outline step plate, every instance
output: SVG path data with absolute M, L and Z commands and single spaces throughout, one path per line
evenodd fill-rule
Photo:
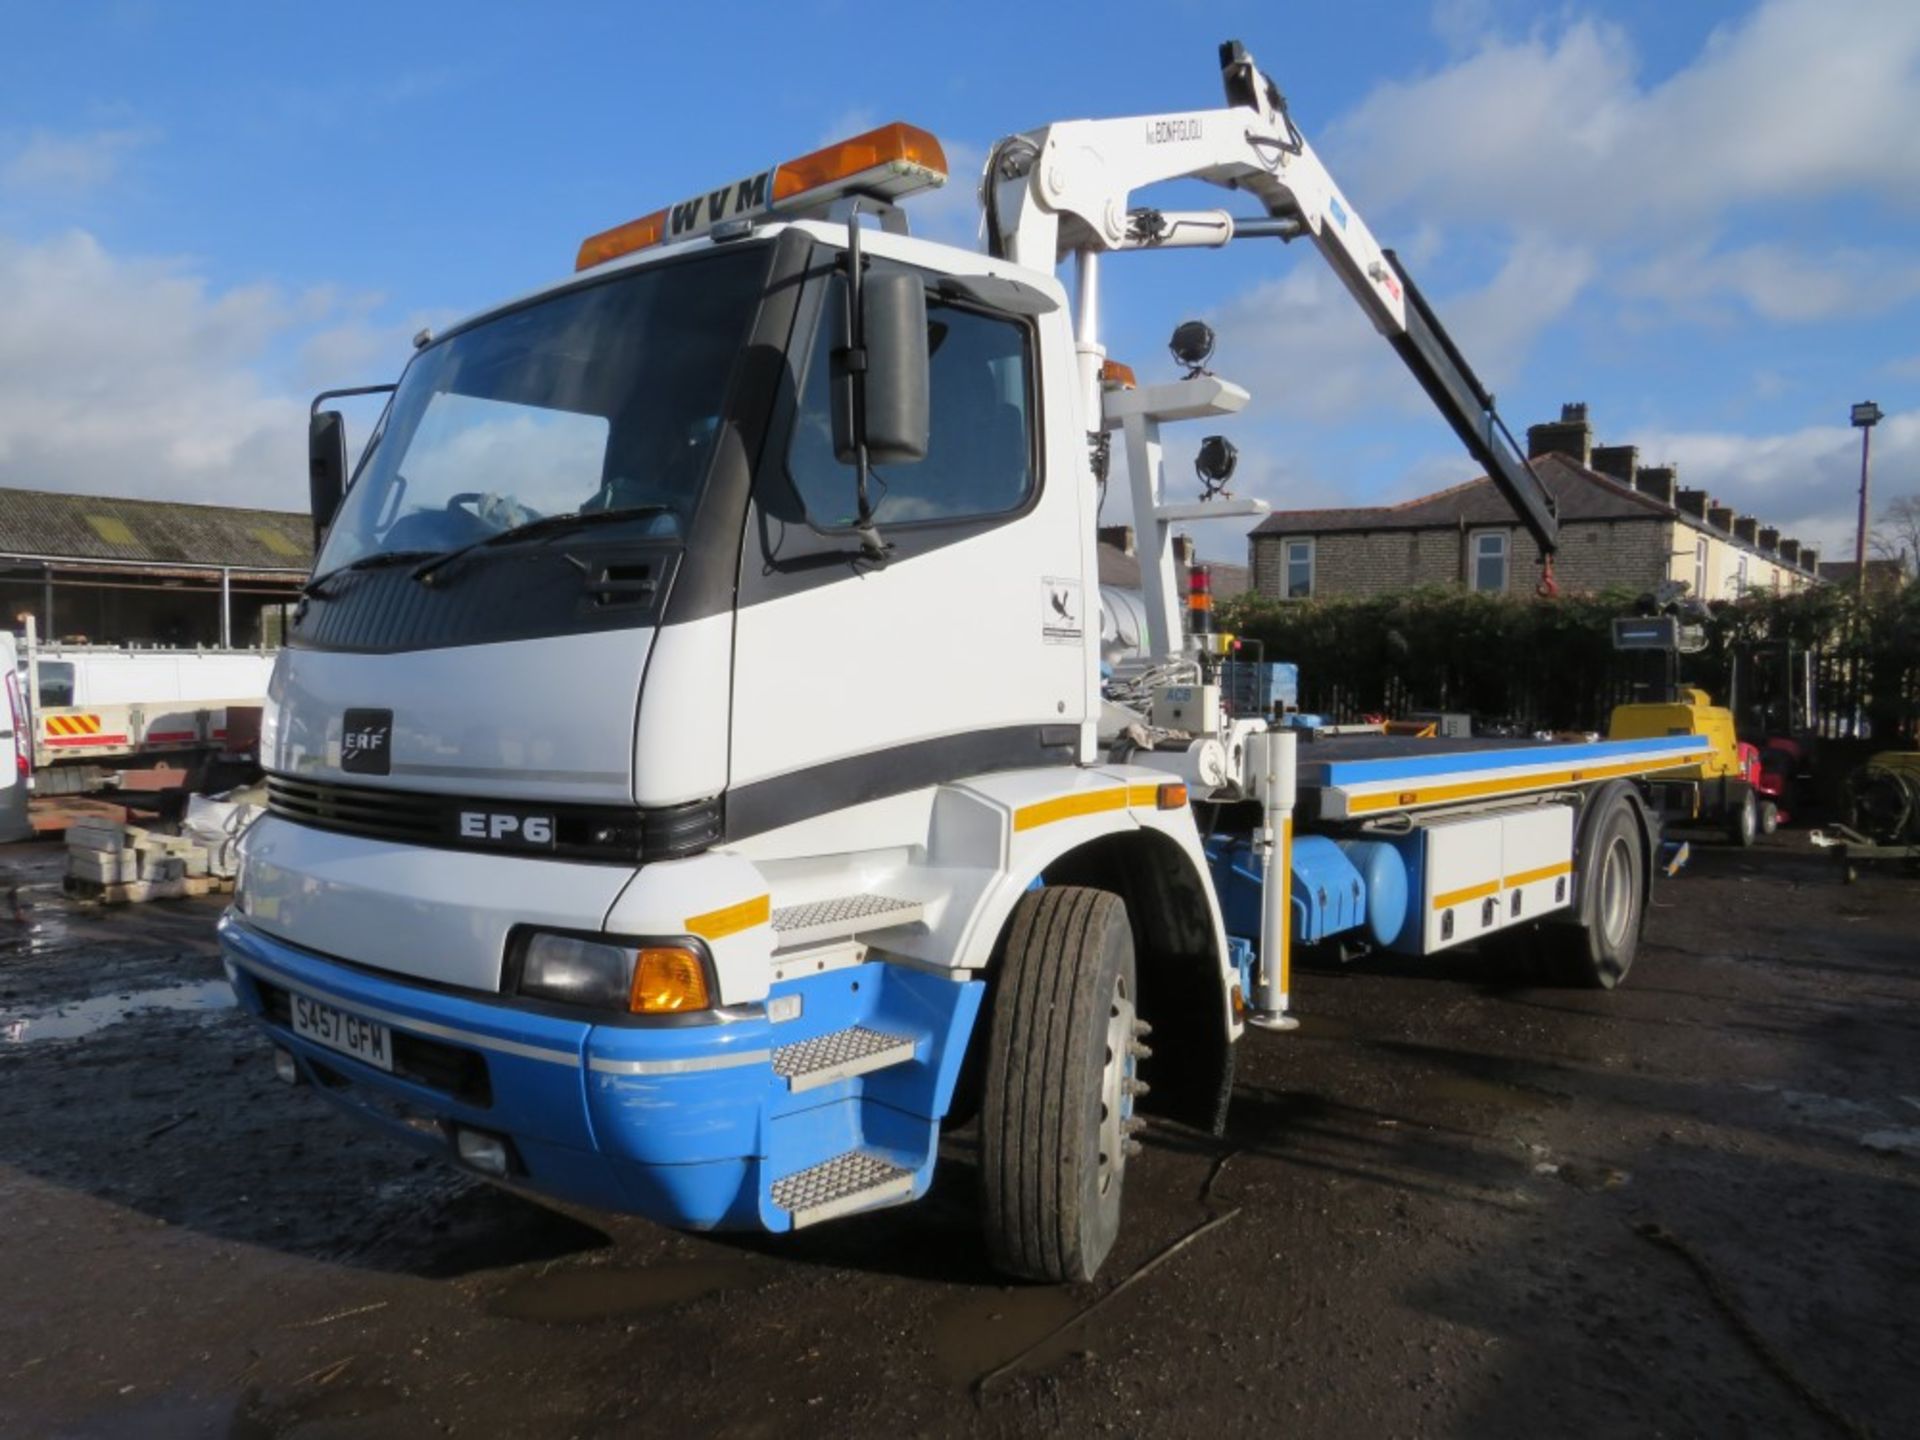
M 800 1092 L 896 1064 L 909 1063 L 915 1058 L 915 1037 L 881 1032 L 861 1025 L 775 1048 L 772 1063 L 775 1073 L 787 1078 L 789 1091 Z
M 870 1153 L 854 1150 L 774 1182 L 770 1191 L 774 1205 L 789 1212 L 796 1229 L 911 1196 L 915 1173 Z
M 924 915 L 924 903 L 868 894 L 859 894 L 775 909 L 770 920 L 780 949 L 831 939 L 847 937 L 882 928 L 919 921 Z

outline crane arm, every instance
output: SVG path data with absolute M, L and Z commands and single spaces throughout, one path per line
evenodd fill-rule
M 1392 251 L 1383 249 L 1294 124 L 1282 94 L 1237 41 L 1220 50 L 1227 105 L 1221 109 L 1104 120 L 1066 121 L 1006 138 L 993 149 L 984 186 L 989 249 L 1020 264 L 1050 270 L 1070 253 L 1083 258 L 1127 250 L 1224 245 L 1237 236 L 1308 237 L 1519 515 L 1546 556 L 1557 547 L 1555 500 L 1517 447 L 1486 390 Z M 1199 180 L 1252 195 L 1266 213 L 1248 220 L 1220 211 L 1170 212 L 1131 204 L 1134 191 L 1178 178 Z

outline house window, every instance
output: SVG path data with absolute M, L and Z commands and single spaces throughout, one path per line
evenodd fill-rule
M 1472 588 L 1478 592 L 1504 593 L 1508 587 L 1508 536 L 1503 532 L 1484 532 L 1472 536 Z
M 1695 597 L 1704 599 L 1707 593 L 1708 541 L 1703 536 L 1696 540 L 1692 593 Z
M 1744 552 L 1737 557 L 1735 569 L 1729 581 L 1729 594 L 1737 599 L 1744 592 L 1748 584 L 1748 566 L 1749 558 Z
M 1310 598 L 1313 592 L 1314 566 L 1314 541 L 1310 538 L 1283 540 L 1284 573 L 1283 578 L 1283 594 L 1286 599 Z

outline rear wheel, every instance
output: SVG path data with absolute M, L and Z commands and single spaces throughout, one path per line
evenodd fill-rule
M 1580 859 L 1578 924 L 1542 926 L 1542 950 L 1552 973 L 1565 983 L 1611 990 L 1624 980 L 1635 957 L 1645 914 L 1647 871 L 1641 827 L 1625 791 L 1616 791 L 1603 803 L 1607 810 L 1593 818 Z
M 1143 1089 L 1133 1076 L 1138 1054 L 1134 946 L 1124 903 L 1109 891 L 1051 886 L 1025 897 L 1016 908 L 996 984 L 980 1125 L 986 1238 L 995 1267 L 1018 1277 L 1055 1282 L 1090 1280 L 1106 1257 L 1118 1232 L 1135 1094 Z
M 1762 834 L 1771 835 L 1777 832 L 1779 824 L 1779 808 L 1773 800 L 1762 800 L 1758 808 L 1758 826 Z

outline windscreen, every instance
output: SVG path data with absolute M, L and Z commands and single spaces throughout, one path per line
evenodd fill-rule
M 315 571 L 320 575 L 385 552 L 444 553 L 547 516 L 632 511 L 631 532 L 659 538 L 683 535 L 698 501 L 732 370 L 760 296 L 771 250 L 755 246 L 678 263 L 638 269 L 509 311 L 427 347 L 410 364 L 329 533 Z

